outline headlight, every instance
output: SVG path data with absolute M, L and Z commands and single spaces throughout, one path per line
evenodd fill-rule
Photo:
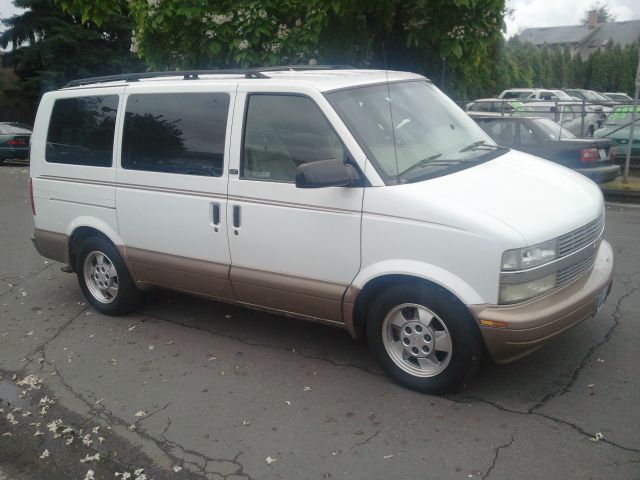
M 538 296 L 554 288 L 556 280 L 556 273 L 554 273 L 544 277 L 527 282 L 514 284 L 502 284 L 500 287 L 500 304 L 511 304 L 527 300 Z
M 550 262 L 557 258 L 557 241 L 554 239 L 534 246 L 504 251 L 502 258 L 502 270 L 507 271 L 526 270 Z

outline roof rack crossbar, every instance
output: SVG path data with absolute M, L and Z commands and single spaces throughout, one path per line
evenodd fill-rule
M 86 78 L 69 81 L 63 88 L 75 87 L 92 84 L 121 81 L 130 82 L 136 82 L 142 79 L 147 79 L 165 77 L 181 77 L 185 80 L 195 80 L 199 79 L 201 75 L 241 75 L 248 79 L 261 79 L 270 78 L 262 72 L 288 71 L 322 70 L 341 69 L 353 69 L 353 67 L 346 65 L 286 65 L 284 66 L 260 67 L 245 69 L 194 70 L 130 73 Z

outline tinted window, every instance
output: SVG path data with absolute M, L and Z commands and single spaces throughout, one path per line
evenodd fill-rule
M 258 95 L 249 96 L 246 117 L 242 169 L 242 178 L 256 180 L 279 181 L 294 181 L 297 167 L 302 164 L 319 160 L 344 159 L 345 150 L 339 138 L 317 105 L 307 97 L 287 95 Z
M 483 119 L 478 122 L 481 128 L 487 133 L 488 133 L 495 142 L 500 145 L 513 145 L 515 142 L 515 136 L 517 125 L 514 121 L 498 119 Z
M 47 140 L 46 157 L 46 162 L 108 167 L 112 165 L 113 146 L 115 125 L 118 103 L 118 95 L 98 96 L 60 99 L 55 101 L 50 121 Z
M 226 128 L 229 105 L 229 95 L 224 93 L 171 93 L 169 94 L 138 94 L 129 96 L 126 105 L 122 152 L 122 166 L 126 169 L 208 176 L 222 176 Z

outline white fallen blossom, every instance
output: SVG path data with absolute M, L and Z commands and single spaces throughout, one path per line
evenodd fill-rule
M 603 439 L 604 437 L 604 436 L 601 432 L 597 432 L 591 440 L 591 441 L 596 442 L 597 442 Z
M 68 446 L 72 444 L 74 440 L 74 437 L 72 436 L 68 436 L 65 441 L 65 445 Z
M 87 454 L 84 458 L 79 461 L 82 463 L 86 463 L 100 460 L 100 453 L 97 453 L 91 456 Z
M 303 391 L 311 391 L 311 387 L 307 386 L 306 385 L 303 389 Z
M 140 411 L 136 412 L 134 416 L 137 417 L 142 417 L 147 415 L 147 413 L 148 412 L 140 410 L 142 411 Z
M 13 434 L 10 432 L 5 432 L 1 435 L 4 437 L 11 437 Z
M 390 459 L 394 457 L 394 455 L 392 454 L 388 455 L 384 455 L 383 458 L 384 459 Z
M 40 389 L 42 382 L 44 381 L 35 375 L 31 374 L 16 382 L 17 386 L 26 387 L 27 390 L 36 390 Z M 17 378 L 15 374 L 13 380 Z
M 174 466 L 173 465 L 172 470 L 177 473 L 181 471 L 182 469 L 182 467 L 180 466 Z
M 49 430 L 53 433 L 56 433 L 58 429 L 62 426 L 62 421 L 61 419 L 57 419 L 46 425 Z
M 82 443 L 86 446 L 90 446 L 93 442 L 90 437 L 90 434 L 87 434 L 82 437 Z
M 92 433 L 97 434 L 98 434 L 98 433 L 100 429 L 100 427 L 98 426 L 92 428 Z
M 49 457 L 50 455 L 49 451 L 46 448 L 39 457 L 40 459 L 44 459 Z
M 15 418 L 13 414 L 14 413 L 9 413 L 6 415 L 6 419 L 11 425 L 15 425 L 19 423 L 18 422 Z
M 274 464 L 278 462 L 278 459 L 270 456 L 268 456 L 267 458 L 266 456 L 265 462 L 269 465 L 270 465 Z
M 92 470 L 88 470 L 84 478 L 84 480 L 95 480 L 94 471 Z
M 103 443 L 105 440 L 105 438 L 103 437 L 98 437 L 98 439 L 97 439 L 99 443 Z
M 42 431 L 38 430 L 34 433 L 34 436 L 42 436 L 45 434 Z
M 144 470 L 144 468 L 139 468 L 135 470 L 134 469 L 134 474 L 135 476 L 139 476 L 139 475 L 143 474 Z

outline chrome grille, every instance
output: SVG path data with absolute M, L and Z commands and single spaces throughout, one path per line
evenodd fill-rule
M 576 251 L 596 240 L 600 235 L 604 228 L 605 219 L 603 213 L 600 217 L 584 226 L 558 238 L 558 256 L 563 257 Z
M 555 287 L 558 288 L 563 286 L 571 282 L 580 276 L 592 267 L 595 261 L 596 253 L 578 262 L 568 266 L 558 271 L 557 274 Z

